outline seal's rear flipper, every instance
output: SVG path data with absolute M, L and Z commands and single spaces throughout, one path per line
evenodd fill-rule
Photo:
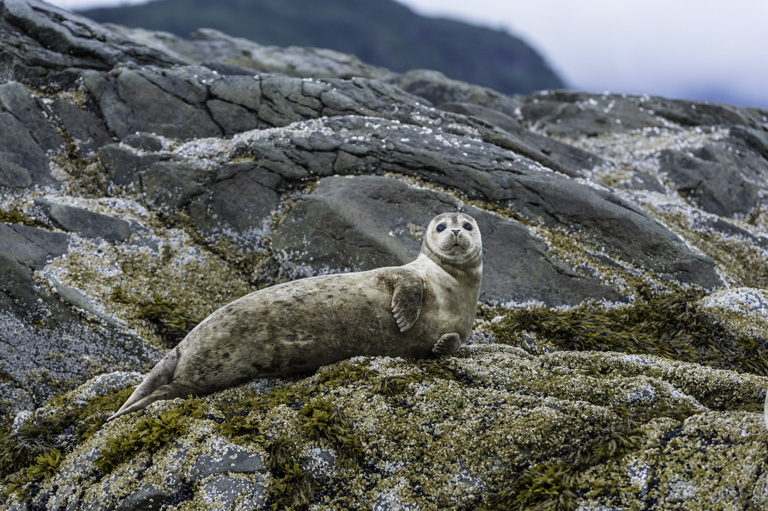
M 192 388 L 176 382 L 160 386 L 150 394 L 133 403 L 128 406 L 124 405 L 114 414 L 107 419 L 110 421 L 122 415 L 143 409 L 150 404 L 156 401 L 173 399 L 179 397 L 184 398 L 199 394 Z
M 178 359 L 178 348 L 174 348 L 156 365 L 143 381 L 135 390 L 126 402 L 121 406 L 119 410 L 107 420 L 111 420 L 128 412 L 128 407 L 133 411 L 141 408 L 133 408 L 133 405 L 139 402 L 163 386 L 171 383 L 174 375 Z M 149 403 L 148 401 L 144 406 Z

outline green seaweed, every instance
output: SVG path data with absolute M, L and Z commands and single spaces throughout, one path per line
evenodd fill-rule
M 658 355 L 676 360 L 698 363 L 721 369 L 728 369 L 768 376 L 768 340 L 743 336 L 734 332 L 705 312 L 696 302 L 704 295 L 700 290 L 653 291 L 647 288 L 641 288 L 634 303 L 625 307 L 607 307 L 600 303 L 589 301 L 570 309 L 552 309 L 542 306 L 506 310 L 494 309 L 491 314 L 501 317 L 488 326 L 497 342 L 519 345 L 519 332 L 534 333 L 562 350 L 577 351 L 620 351 L 625 353 Z
M 488 495 L 488 504 L 484 510 L 503 510 L 524 511 L 529 510 L 552 511 L 572 511 L 577 508 L 577 499 L 590 490 L 581 474 L 590 468 L 613 459 L 618 459 L 639 447 L 643 440 L 643 436 L 634 420 L 619 420 L 615 425 L 593 439 L 585 446 L 581 446 L 559 459 L 538 464 L 524 471 L 508 489 Z
M 267 455 L 265 464 L 272 474 L 272 480 L 267 487 L 267 503 L 274 509 L 291 509 L 302 510 L 308 508 L 318 486 L 313 476 L 302 469 L 298 460 L 300 455 L 293 442 L 284 436 L 267 439 L 264 445 Z
M 187 429 L 182 416 L 182 410 L 164 413 L 157 417 L 146 417 L 136 424 L 127 436 L 121 437 L 108 437 L 106 447 L 94 461 L 95 465 L 102 474 L 107 474 L 139 450 L 155 451 L 170 440 L 183 434 Z
M 301 428 L 310 438 L 322 440 L 338 450 L 345 460 L 353 459 L 359 456 L 362 451 L 360 442 L 353 432 L 347 418 L 342 411 L 328 398 L 320 397 L 310 401 L 300 409 L 299 414 L 302 420 Z
M 137 318 L 147 321 L 156 327 L 159 333 L 169 347 L 173 347 L 185 337 L 202 319 L 190 313 L 182 306 L 172 301 L 163 298 L 155 292 L 150 301 L 143 301 L 129 296 L 121 286 L 115 286 L 110 297 L 115 302 L 134 305 L 138 306 Z
M 0 437 L 0 477 L 4 478 L 7 494 L 22 489 L 35 480 L 44 479 L 52 475 L 64 455 L 89 438 L 102 426 L 108 413 L 112 412 L 131 394 L 132 388 L 117 390 L 103 396 L 97 396 L 84 404 L 74 402 L 70 394 L 51 399 L 47 406 L 56 411 L 49 414 L 34 416 L 22 422 L 13 434 L 7 429 Z
M 0 208 L 0 223 L 15 224 L 20 224 L 32 227 L 37 227 L 48 228 L 48 226 L 42 222 L 31 217 L 23 213 L 16 211 L 7 211 Z

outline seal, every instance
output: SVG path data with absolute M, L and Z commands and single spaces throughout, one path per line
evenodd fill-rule
M 482 275 L 482 240 L 476 221 L 464 213 L 444 213 L 432 219 L 425 231 L 420 254 L 413 262 L 397 267 L 384 267 L 368 271 L 312 277 L 285 283 L 251 293 L 215 311 L 198 325 L 156 365 L 125 403 L 109 420 L 139 410 L 156 401 L 211 393 L 258 378 L 314 371 L 322 366 L 355 356 L 380 356 L 430 358 L 452 354 L 466 339 L 474 322 Z

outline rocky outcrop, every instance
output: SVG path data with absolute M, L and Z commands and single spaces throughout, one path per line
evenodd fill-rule
M 766 437 L 761 411 L 768 375 L 765 175 L 768 168 L 768 111 L 657 98 L 552 91 L 514 98 L 422 70 L 399 75 L 323 49 L 269 48 L 206 30 L 187 41 L 165 34 L 102 26 L 37 1 L 0 2 L 0 70 L 0 127 L 0 412 L 3 501 L 12 509 L 262 507 L 354 508 L 354 494 L 381 508 L 529 508 L 559 504 L 562 509 L 637 508 L 671 509 L 685 502 L 762 509 Z M 454 359 L 421 362 L 379 358 L 346 361 L 297 380 L 267 379 L 201 399 L 152 405 L 144 414 L 102 423 L 159 356 L 214 309 L 262 286 L 311 275 L 403 264 L 418 254 L 424 226 L 434 214 L 463 209 L 479 221 L 485 248 L 485 271 L 474 338 Z M 261 58 L 258 70 L 230 60 L 244 49 Z

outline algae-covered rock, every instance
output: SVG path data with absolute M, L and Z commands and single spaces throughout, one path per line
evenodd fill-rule
M 204 29 L 186 40 L 165 34 L 104 26 L 35 0 L 0 2 L 0 126 L 0 425 L 0 505 L 14 510 L 159 509 L 765 509 L 767 434 L 762 410 L 768 384 L 768 240 L 765 176 L 768 165 L 768 111 L 650 97 L 552 91 L 514 98 L 422 70 L 401 74 L 367 65 L 353 57 L 320 49 L 266 47 Z M 477 218 L 485 248 L 481 301 L 471 342 L 450 358 L 426 361 L 368 357 L 344 361 L 295 378 L 261 380 L 200 398 L 155 403 L 144 411 L 104 423 L 161 355 L 214 310 L 252 291 L 287 279 L 409 262 L 418 252 L 425 224 L 438 212 L 462 210 Z
M 760 409 L 767 378 L 666 360 L 657 356 L 575 352 L 534 355 L 523 350 L 491 343 L 466 346 L 449 360 L 417 362 L 385 358 L 362 358 L 322 368 L 316 375 L 298 380 L 266 380 L 218 393 L 204 400 L 153 403 L 141 417 L 126 416 L 82 435 L 63 448 L 61 436 L 50 440 L 49 448 L 65 451 L 56 476 L 36 486 L 37 493 L 25 500 L 36 505 L 48 501 L 71 509 L 114 508 L 155 499 L 156 505 L 193 509 L 212 505 L 224 509 L 289 505 L 327 509 L 349 509 L 366 500 L 422 509 L 507 508 L 561 505 L 557 509 L 645 506 L 666 509 L 684 500 L 690 508 L 706 509 L 714 502 L 757 510 L 767 502 L 763 492 L 767 434 Z M 64 398 L 85 421 L 103 421 L 103 400 L 73 400 L 88 393 L 81 389 Z M 48 407 L 18 425 L 19 430 L 32 430 L 43 421 L 65 427 L 65 408 Z M 155 440 L 131 436 L 151 426 Z M 19 499 L 18 492 L 9 500 L 12 510 Z M 742 397 L 735 400 L 728 399 L 735 388 Z

